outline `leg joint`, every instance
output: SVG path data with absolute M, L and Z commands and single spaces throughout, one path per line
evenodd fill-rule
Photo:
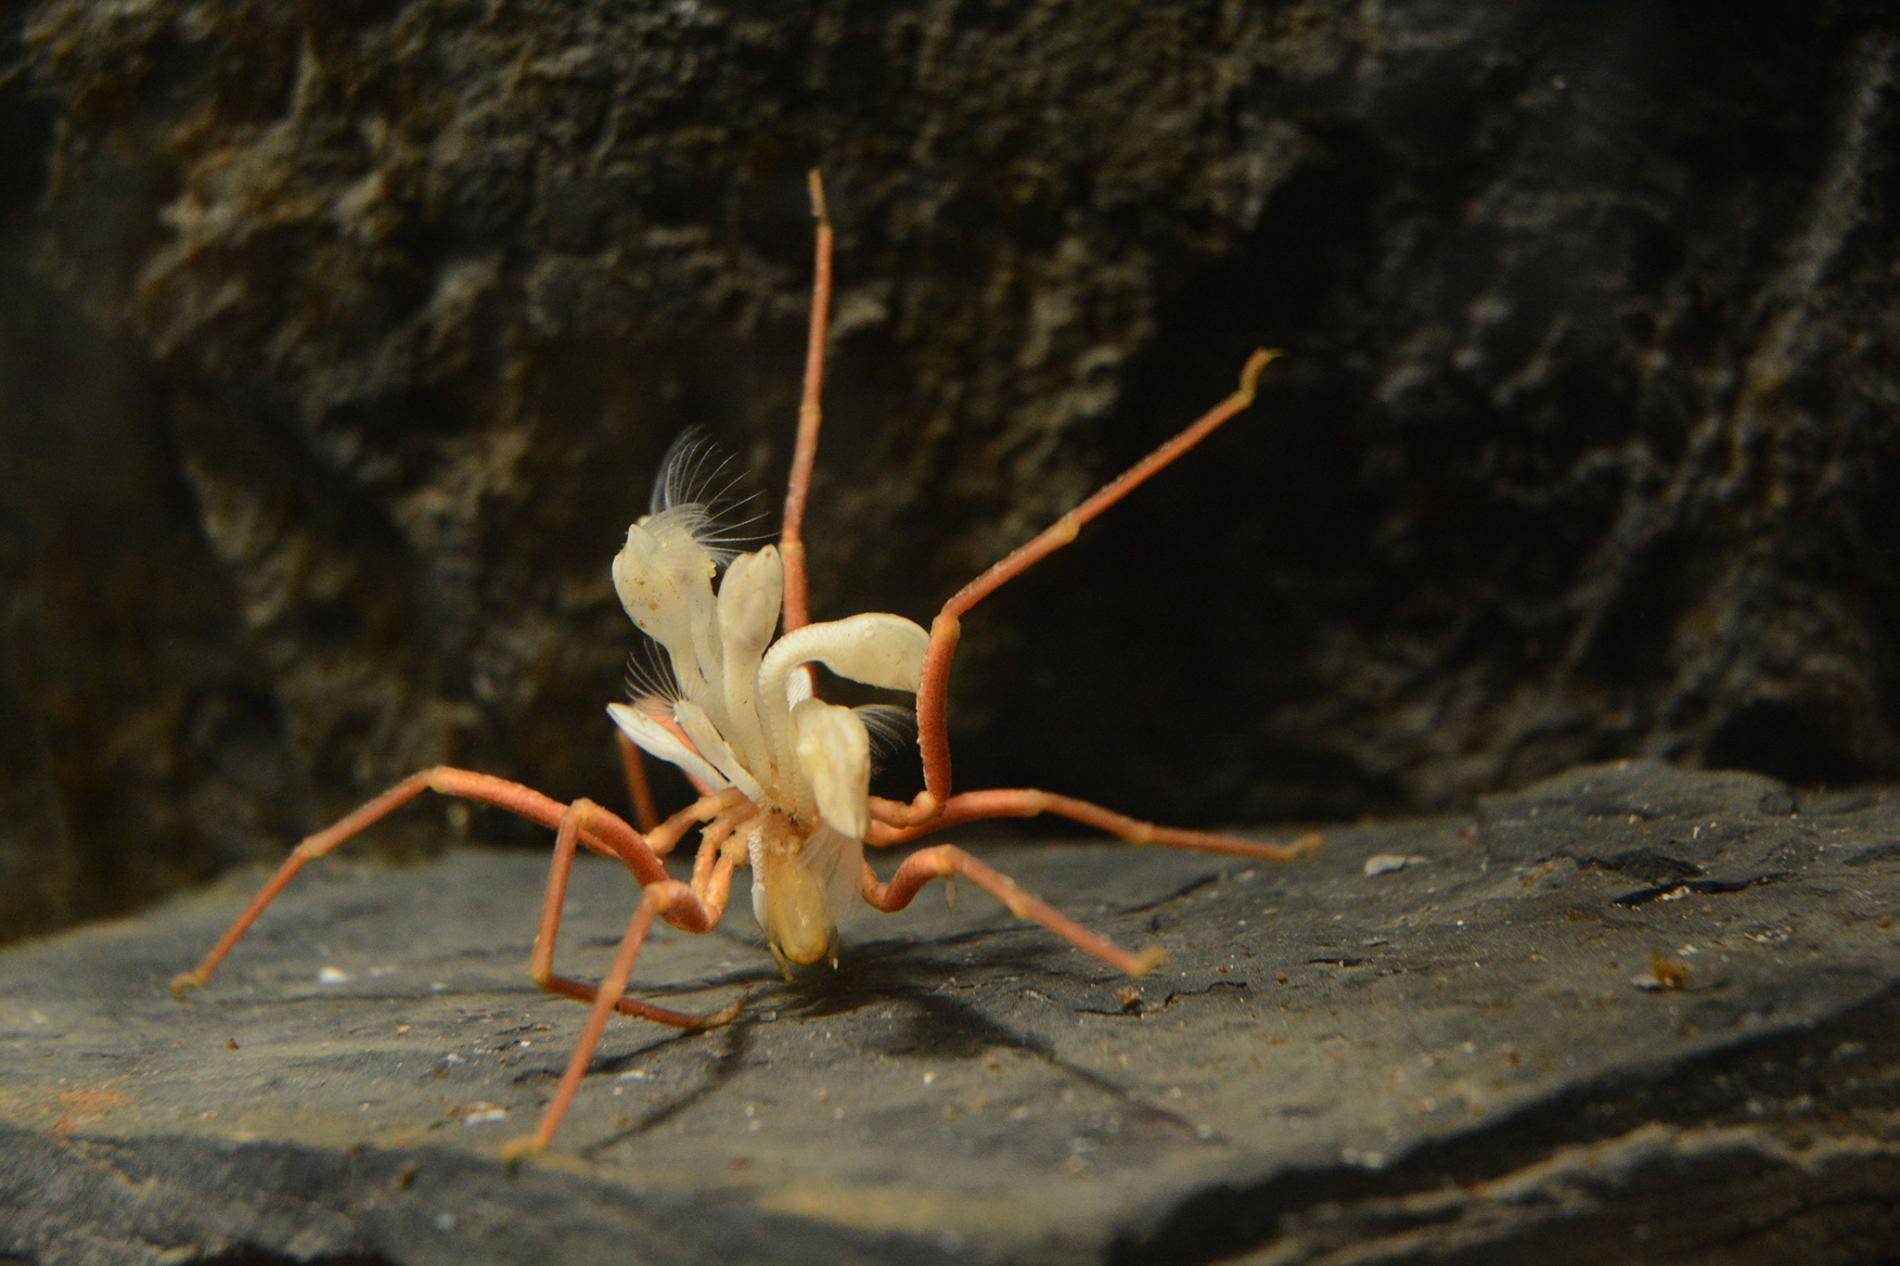
M 645 887 L 642 900 L 661 915 L 669 915 L 677 908 L 683 905 L 693 905 L 697 900 L 690 886 L 675 880 L 670 879 Z

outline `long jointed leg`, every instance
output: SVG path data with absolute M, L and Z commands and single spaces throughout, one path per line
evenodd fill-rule
M 566 813 L 566 806 L 530 788 L 490 775 L 449 767 L 436 767 L 409 776 L 324 830 L 303 840 L 239 915 L 194 970 L 176 975 L 169 984 L 176 993 L 205 982 L 261 913 L 307 863 L 320 857 L 424 792 L 433 791 L 453 797 L 494 805 L 555 830 L 559 828 Z M 587 825 L 576 829 L 577 842 L 600 854 L 625 862 L 643 886 L 666 880 L 664 866 L 634 829 L 614 814 L 595 805 Z
M 593 1005 L 555 1093 L 533 1133 L 513 1139 L 503 1147 L 503 1158 L 510 1164 L 545 1150 L 570 1106 L 597 1047 L 608 1017 L 616 1010 L 623 997 L 637 957 L 656 915 L 691 932 L 706 932 L 717 923 L 724 911 L 724 900 L 703 901 L 686 885 L 672 879 L 646 885 L 611 965 L 593 998 Z
M 574 979 L 553 974 L 552 967 L 559 924 L 572 865 L 581 833 L 592 814 L 604 811 L 590 801 L 581 798 L 570 805 L 562 817 L 557 832 L 551 867 L 529 966 L 530 975 L 542 989 L 593 1004 L 599 995 L 596 988 Z M 614 1008 L 624 1014 L 684 1029 L 712 1028 L 730 1022 L 739 1012 L 739 1002 L 707 1014 L 682 1013 L 623 996 Z
M 867 862 L 860 880 L 860 893 L 874 908 L 887 913 L 903 910 L 930 879 L 964 876 L 1005 905 L 1016 916 L 1034 921 L 1067 940 L 1077 948 L 1130 975 L 1142 975 L 1163 961 L 1166 952 L 1158 945 L 1134 954 L 1088 929 L 1017 885 L 1014 880 L 954 845 L 940 845 L 924 849 L 906 859 L 888 882 L 879 882 Z
M 1076 798 L 1032 789 L 993 789 L 956 794 L 941 803 L 930 816 L 923 817 L 910 804 L 873 798 L 872 809 L 878 820 L 872 827 L 866 843 L 881 846 L 903 844 L 945 828 L 973 821 L 1001 817 L 1032 817 L 1046 812 L 1089 825 L 1136 845 L 1152 845 L 1278 861 L 1289 860 L 1319 847 L 1321 836 L 1312 832 L 1284 845 L 1149 823 Z
M 1051 553 L 1074 540 L 1082 527 L 1201 441 L 1217 427 L 1253 402 L 1259 374 L 1278 353 L 1259 349 L 1244 365 L 1239 388 L 1193 423 L 965 586 L 946 603 L 932 625 L 916 707 L 926 787 L 922 804 L 946 802 L 951 793 L 951 772 L 946 713 L 950 665 L 960 633 L 960 618 L 977 603 Z
M 804 377 L 797 433 L 778 547 L 784 566 L 783 630 L 788 633 L 809 622 L 807 571 L 802 525 L 808 498 L 822 420 L 821 395 L 831 289 L 833 236 L 819 173 L 814 169 L 807 177 L 815 227 L 813 286 Z

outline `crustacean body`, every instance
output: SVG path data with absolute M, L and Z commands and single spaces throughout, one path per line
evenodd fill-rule
M 1242 370 L 1240 387 L 1177 435 L 952 596 L 928 629 L 899 615 L 872 612 L 816 623 L 809 620 L 802 521 L 816 452 L 831 271 L 831 231 L 815 172 L 811 190 L 818 224 L 813 302 L 805 385 L 783 522 L 777 544 L 740 551 L 698 439 L 676 446 L 657 482 L 651 512 L 633 525 L 612 565 L 613 584 L 629 617 L 654 646 L 632 700 L 607 709 L 619 730 L 639 827 L 589 800 L 561 803 L 522 785 L 468 770 L 439 767 L 413 774 L 328 828 L 303 840 L 195 969 L 174 979 L 175 990 L 202 984 L 298 869 L 426 790 L 498 806 L 556 830 L 554 854 L 529 967 L 538 985 L 591 1004 L 588 1018 L 537 1130 L 506 1145 L 510 1160 L 545 1149 L 568 1109 L 609 1016 L 616 1011 L 685 1029 L 721 1024 L 737 1015 L 738 1003 L 709 1014 L 685 1014 L 625 996 L 630 974 L 655 917 L 693 933 L 710 930 L 725 914 L 735 870 L 752 870 L 752 909 L 782 970 L 838 959 L 838 919 L 856 902 L 887 913 L 902 910 L 930 880 L 964 877 L 1012 910 L 1123 972 L 1140 975 L 1162 960 L 1159 946 L 1132 952 L 1086 929 L 961 848 L 939 844 L 914 852 L 884 881 L 866 861 L 865 848 L 899 845 L 959 823 L 1002 816 L 1060 815 L 1134 842 L 1278 860 L 1313 847 L 1317 836 L 1284 845 L 1150 824 L 1075 798 L 1024 788 L 952 792 L 945 695 L 962 617 L 987 595 L 1075 537 L 1080 528 L 1252 402 L 1258 375 L 1274 354 L 1256 351 Z M 594 985 L 553 973 L 556 937 L 573 858 L 581 846 L 629 867 L 642 892 L 607 974 Z M 856 709 L 826 703 L 812 692 L 811 665 L 876 688 L 912 695 L 925 787 L 912 801 L 883 800 L 869 791 L 873 749 L 909 724 L 889 704 Z M 695 801 L 662 821 L 654 810 L 639 752 L 675 764 L 699 790 Z M 671 878 L 662 860 L 695 828 L 700 841 L 689 882 Z

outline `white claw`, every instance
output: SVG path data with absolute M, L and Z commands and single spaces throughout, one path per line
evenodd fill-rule
M 700 755 L 724 775 L 727 781 L 754 803 L 763 802 L 765 794 L 760 784 L 738 757 L 704 709 L 689 700 L 681 700 L 674 707 L 675 718 Z
M 852 840 L 862 840 L 869 826 L 868 784 L 870 771 L 869 738 L 862 720 L 850 709 L 810 698 L 798 705 L 792 714 L 797 733 L 796 754 L 801 772 L 811 786 L 820 818 L 833 829 Z
M 929 633 L 909 619 L 886 613 L 866 613 L 836 621 L 807 625 L 780 638 L 766 653 L 760 665 L 757 696 L 761 701 L 789 698 L 793 680 L 805 664 L 820 663 L 842 676 L 877 687 L 914 692 L 917 686 Z M 789 705 L 784 711 L 767 707 L 761 715 L 774 762 L 782 766 L 793 760 L 795 736 Z
M 717 609 L 723 652 L 723 691 L 729 744 L 748 768 L 763 769 L 770 764 L 755 699 L 759 663 L 777 627 L 783 584 L 783 566 L 776 547 L 768 546 L 758 552 L 735 557 L 721 582 L 717 597 Z
M 612 719 L 629 738 L 643 750 L 657 758 L 671 763 L 698 782 L 716 790 L 732 784 L 695 750 L 652 717 L 634 706 L 616 703 L 608 705 L 607 711 Z
M 783 686 L 768 690 L 767 679 L 776 678 L 781 682 L 794 666 L 815 661 L 844 677 L 876 687 L 914 693 L 918 687 L 924 655 L 930 637 L 925 629 L 904 617 L 886 613 L 866 613 L 835 621 L 808 625 L 785 635 L 769 650 L 761 666 L 761 696 L 783 695 Z

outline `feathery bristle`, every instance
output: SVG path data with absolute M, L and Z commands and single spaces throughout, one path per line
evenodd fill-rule
M 760 493 L 742 491 L 747 476 L 743 468 L 735 469 L 735 457 L 715 443 L 701 428 L 692 427 L 683 432 L 670 447 L 655 480 L 650 499 L 650 515 L 672 515 L 722 565 L 749 546 L 770 540 L 770 534 L 755 530 L 768 516 L 752 508 Z
M 671 718 L 674 706 L 683 695 L 668 654 L 659 643 L 642 635 L 627 659 L 626 684 L 630 698 L 635 706 L 656 717 Z
M 872 704 L 857 707 L 853 709 L 865 727 L 870 741 L 871 764 L 874 770 L 882 768 L 887 761 L 903 754 L 914 745 L 917 733 L 916 715 L 911 708 L 891 704 Z

